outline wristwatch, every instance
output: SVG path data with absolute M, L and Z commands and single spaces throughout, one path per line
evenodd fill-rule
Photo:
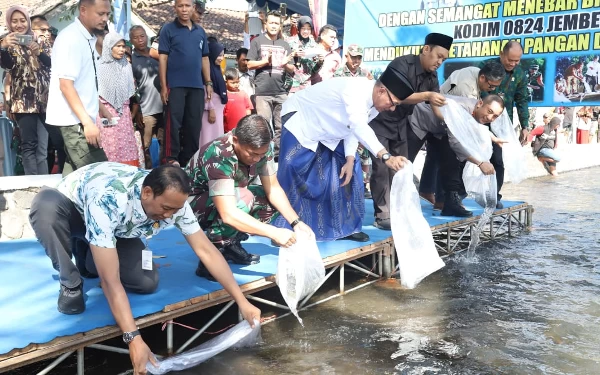
M 209 86 L 213 86 L 213 82 L 211 81 L 207 81 L 205 84 Z
M 390 153 L 386 153 L 382 155 L 381 159 L 384 163 L 390 159 L 391 158 L 391 154 Z
M 139 329 L 131 332 L 124 332 L 122 337 L 125 344 L 130 344 L 136 336 L 140 335 Z

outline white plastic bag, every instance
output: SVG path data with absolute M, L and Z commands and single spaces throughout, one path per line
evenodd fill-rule
M 528 147 L 523 147 L 520 142 L 507 112 L 505 108 L 501 116 L 491 123 L 492 132 L 499 138 L 508 142 L 502 145 L 503 162 L 505 167 L 506 174 L 511 183 L 517 184 L 527 178 L 527 169 Z
M 453 99 L 447 98 L 447 105 L 440 107 L 448 128 L 470 155 L 481 161 L 489 161 L 493 152 L 491 137 L 487 127 L 478 123 L 470 114 Z M 475 249 L 479 243 L 480 235 L 485 225 L 489 220 L 496 208 L 497 200 L 497 186 L 495 174 L 486 176 L 481 172 L 480 168 L 468 161 L 463 171 L 463 180 L 467 194 L 477 202 L 480 206 L 484 207 L 484 211 L 475 227 L 471 233 L 471 238 L 468 250 L 469 257 L 473 256 Z
M 276 281 L 280 289 L 282 295 L 291 312 L 298 318 L 299 322 L 303 325 L 302 319 L 298 316 L 297 306 L 300 301 L 319 287 L 325 276 L 325 268 L 315 239 L 301 234 L 297 238 L 297 242 L 293 245 L 287 248 L 281 247 L 279 251 L 278 266 L 276 277 Z
M 403 168 L 395 174 L 392 184 L 390 199 L 391 228 L 399 264 L 401 285 L 412 290 L 423 279 L 444 266 L 435 247 L 430 227 L 423 215 L 421 208 L 419 196 L 413 181 L 413 164 L 408 161 Z
M 255 327 L 251 328 L 250 324 L 246 321 L 241 322 L 224 333 L 206 342 L 195 348 L 158 362 L 158 367 L 155 367 L 151 362 L 147 362 L 146 369 L 149 373 L 156 375 L 165 374 L 172 371 L 181 371 L 195 366 L 230 348 L 242 348 L 256 345 L 261 341 L 260 332 L 260 322 L 255 319 Z
M 447 104 L 440 108 L 447 126 L 449 130 L 467 152 L 468 154 L 481 161 L 489 161 L 492 154 L 492 145 L 491 136 L 487 127 L 477 122 L 457 101 L 462 101 L 469 100 L 476 101 L 474 99 L 447 97 Z M 463 173 L 463 181 L 468 195 L 476 200 L 482 207 L 486 207 L 486 196 L 490 190 L 489 182 L 489 178 L 483 174 L 479 168 L 471 163 L 467 161 Z

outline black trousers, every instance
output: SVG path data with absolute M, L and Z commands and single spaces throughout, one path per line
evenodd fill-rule
M 33 113 L 16 113 L 15 116 L 20 131 L 21 139 L 21 143 L 22 161 L 25 175 L 41 175 L 48 174 L 47 154 L 48 138 L 48 134 L 45 128 L 45 114 Z
M 204 110 L 204 89 L 194 88 L 178 88 L 170 88 L 168 103 L 168 115 L 165 130 L 165 139 L 164 154 L 167 161 L 171 160 L 178 161 L 183 168 L 191 158 L 199 150 L 199 141 L 202 124 L 202 118 Z
M 78 268 L 71 260 L 74 255 L 80 268 L 84 266 L 89 274 L 98 275 L 89 246 L 85 238 L 86 228 L 82 216 L 71 201 L 56 189 L 44 188 L 33 198 L 29 218 L 37 238 L 44 248 L 54 267 L 59 273 L 60 283 L 70 288 L 78 286 L 81 282 L 81 276 Z M 117 238 L 116 246 L 119 260 L 119 271 L 122 284 L 128 290 L 135 293 L 146 294 L 154 292 L 158 284 L 158 273 L 155 266 L 151 271 L 142 269 L 142 252 L 145 248 L 144 243 L 138 238 L 129 239 Z
M 441 183 L 445 192 L 455 191 L 464 194 L 465 190 L 462 178 L 462 170 L 461 163 L 458 159 L 455 153 L 450 146 L 447 134 L 440 138 L 430 135 L 422 140 L 415 136 L 408 136 L 411 143 L 408 148 L 412 150 L 409 160 L 413 162 L 426 139 L 428 143 L 428 150 L 434 150 L 432 154 L 436 155 L 439 167 L 439 173 L 441 180 L 436 183 Z M 414 134 L 410 128 L 408 132 Z M 417 152 L 413 152 L 416 148 Z
M 495 143 L 493 143 L 493 152 L 490 161 L 494 168 L 496 173 L 497 185 L 497 191 L 498 193 L 497 200 L 500 201 L 502 197 L 500 193 L 504 181 L 505 167 L 504 169 L 503 159 L 502 148 Z

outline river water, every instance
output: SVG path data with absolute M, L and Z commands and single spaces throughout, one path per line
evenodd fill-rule
M 262 375 L 301 374 L 572 374 L 590 375 L 600 374 L 600 208 L 600 167 L 561 175 L 557 178 L 543 177 L 504 187 L 502 192 L 506 199 L 527 201 L 535 207 L 532 230 L 517 237 L 479 246 L 474 259 L 467 261 L 462 253 L 445 260 L 446 266 L 426 279 L 413 290 L 402 290 L 395 280 L 375 284 L 301 312 L 305 328 L 292 316 L 264 325 L 262 329 L 263 344 L 255 348 L 235 352 L 228 351 L 182 374 L 258 374 Z M 86 353 L 86 375 L 120 374 L 131 367 L 128 356 L 89 349 Z M 145 336 L 152 348 L 164 348 L 164 335 L 156 326 L 145 330 Z M 199 326 L 217 311 L 213 308 L 178 320 L 190 325 Z M 53 371 L 60 374 L 75 374 L 75 356 Z M 231 311 L 210 329 L 218 330 L 235 321 L 235 310 Z M 15 374 L 32 374 L 42 370 L 42 363 L 17 370 Z M 193 333 L 177 327 L 176 343 L 180 345 Z M 335 275 L 325 289 L 335 290 L 337 279 Z M 121 347 L 120 338 L 108 343 Z M 278 291 L 273 289 L 266 292 L 276 298 Z M 271 313 L 259 305 L 266 316 Z
M 194 374 L 513 374 L 600 374 L 600 196 L 600 169 L 594 168 L 562 175 L 557 178 L 546 177 L 524 181 L 518 185 L 507 185 L 503 190 L 504 198 L 524 200 L 535 206 L 532 231 L 515 238 L 481 246 L 474 261 L 468 263 L 461 254 L 446 260 L 446 267 L 426 279 L 415 290 L 403 290 L 393 283 L 376 284 L 302 312 L 305 329 L 292 316 L 266 325 L 262 329 L 263 344 L 257 348 L 238 352 L 226 352 L 184 374 Z

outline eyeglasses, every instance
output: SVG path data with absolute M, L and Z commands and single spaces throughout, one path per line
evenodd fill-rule
M 402 105 L 401 104 L 400 102 L 395 102 L 391 96 L 391 94 L 390 92 L 386 87 L 385 90 L 389 99 L 390 103 L 394 106 Z
M 486 83 L 492 90 L 497 88 L 498 86 L 499 88 L 499 85 L 495 85 L 491 84 L 489 80 L 487 79 L 489 78 L 485 78 Z

